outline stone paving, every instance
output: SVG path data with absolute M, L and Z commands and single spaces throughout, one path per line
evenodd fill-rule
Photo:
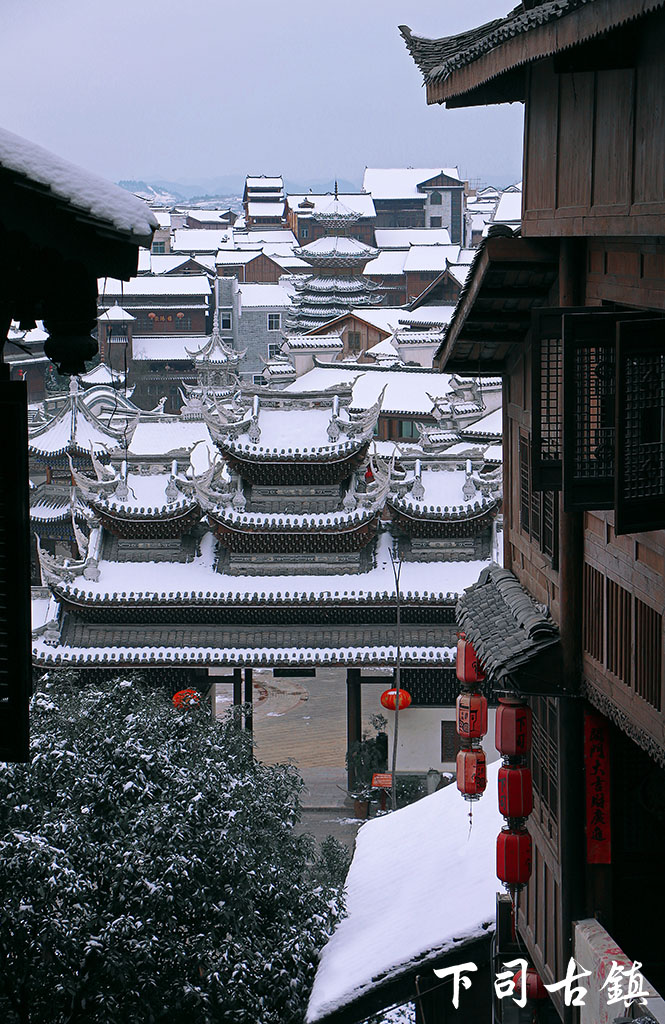
M 303 830 L 311 831 L 319 842 L 330 834 L 351 847 L 361 822 L 353 818 L 353 807 L 346 790 L 345 754 L 346 750 L 346 670 L 327 668 L 317 670 L 316 677 L 274 679 L 270 669 L 254 669 L 253 676 L 254 715 L 254 747 L 257 758 L 269 764 L 293 761 L 307 785 L 303 797 Z M 228 684 L 217 684 L 216 714 L 222 714 L 232 701 L 232 687 Z

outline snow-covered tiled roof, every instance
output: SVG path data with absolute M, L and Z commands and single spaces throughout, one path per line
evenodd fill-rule
M 79 378 L 82 383 L 89 386 L 103 384 L 109 384 L 122 383 L 126 375 L 122 372 L 112 370 L 107 364 L 100 362 L 97 366 L 83 374 Z
M 284 202 L 254 202 L 250 201 L 247 205 L 247 215 L 252 218 L 271 217 L 277 219 L 281 219 L 284 213 Z
M 425 193 L 418 191 L 417 185 L 442 173 L 449 177 L 460 180 L 458 167 L 446 168 L 439 168 L 365 168 L 363 183 L 363 190 L 371 194 L 374 200 L 387 199 L 425 198 Z
M 492 223 L 499 223 L 514 226 L 521 223 L 522 211 L 522 190 L 517 191 L 504 191 L 501 195 L 492 219 Z
M 459 949 L 456 960 L 464 959 L 461 946 L 494 930 L 497 882 L 495 858 L 496 836 L 503 823 L 494 794 L 500 761 L 487 765 L 488 793 L 474 806 L 473 827 L 469 828 L 469 806 L 452 784 L 389 815 L 366 822 L 356 837 L 355 851 L 345 886 L 345 915 L 322 951 L 305 1020 L 310 1024 L 348 1006 L 383 983 L 417 970 L 422 973 L 445 954 Z M 391 865 L 416 865 L 416 870 L 401 870 L 398 886 L 388 884 Z
M 341 350 L 343 345 L 341 334 L 337 333 L 328 333 L 330 334 L 312 335 L 295 335 L 297 334 L 288 335 L 285 339 L 285 344 L 289 349 L 313 351 L 322 350 Z
M 423 305 L 412 311 L 408 310 L 400 310 L 399 324 L 419 324 L 445 325 L 449 323 L 456 307 L 453 305 Z
M 116 302 L 115 304 L 98 316 L 98 320 L 102 322 L 119 323 L 129 323 L 137 319 L 125 310 Z
M 227 266 L 244 265 L 257 258 L 261 253 L 261 248 L 250 250 L 242 250 L 236 249 L 230 250 L 226 249 L 222 249 L 218 251 L 215 257 L 215 261 L 217 265 Z
M 428 272 L 434 271 L 441 272 L 445 270 L 448 262 L 456 263 L 459 255 L 459 245 L 413 245 L 409 250 L 404 265 L 404 273 L 421 271 Z
M 193 295 L 198 296 L 208 296 L 211 291 L 211 284 L 209 278 L 203 275 L 169 275 L 153 276 L 145 275 L 133 278 L 128 281 L 120 281 L 112 278 L 100 279 L 98 283 L 99 297 L 100 304 L 104 305 L 104 299 L 119 297 L 121 305 L 123 297 L 133 297 L 166 295 L 179 296 Z
M 67 161 L 36 144 L 4 129 L 0 129 L 0 166 L 47 187 L 56 195 L 99 220 L 111 225 L 118 231 L 129 236 L 130 240 L 138 245 L 150 245 L 153 232 L 158 226 L 158 221 L 146 203 L 127 191 Z
M 132 356 L 135 361 L 146 361 L 153 360 L 166 361 L 171 360 L 193 362 L 193 357 L 191 353 L 204 345 L 209 339 L 208 335 L 189 336 L 174 334 L 151 336 L 133 336 L 132 341 Z
M 451 241 L 448 228 L 375 228 L 375 239 L 377 247 L 384 249 L 407 249 L 412 245 L 422 245 L 439 244 L 450 245 Z
M 502 413 L 501 407 L 489 413 L 480 419 L 475 421 L 464 428 L 464 434 L 467 435 L 482 434 L 480 435 L 491 434 L 501 436 L 503 428 Z
M 212 451 L 213 446 L 207 426 L 203 421 L 185 420 L 178 416 L 173 416 L 154 421 L 141 419 L 136 428 L 129 447 L 129 456 L 165 456 L 175 452 L 190 451 L 201 442 L 206 442 Z
M 388 250 L 382 252 L 365 267 L 363 273 L 367 275 L 402 275 L 404 272 L 404 266 L 407 255 L 407 250 Z
M 283 189 L 283 176 L 247 175 L 245 184 L 247 189 Z
M 319 194 L 308 193 L 306 194 L 287 194 L 287 203 L 289 208 L 300 215 L 316 214 L 325 212 L 330 206 L 334 199 L 334 193 Z M 375 216 L 375 209 L 372 196 L 362 192 L 360 193 L 338 193 L 339 200 L 351 211 L 357 213 L 360 217 L 371 218 Z M 307 206 L 301 206 L 304 202 Z
M 331 389 L 341 384 L 353 384 L 353 389 L 350 409 L 355 410 L 368 409 L 375 403 L 385 387 L 385 392 L 381 408 L 383 413 L 431 416 L 433 405 L 430 395 L 441 399 L 449 394 L 450 375 L 416 368 L 401 371 L 391 369 L 377 370 L 372 367 L 364 370 L 360 364 L 346 366 L 342 363 L 332 363 L 315 367 L 302 375 L 294 382 L 286 387 L 285 391 L 295 393 Z
M 241 306 L 250 307 L 281 307 L 288 308 L 291 304 L 291 299 L 289 293 L 283 286 L 275 284 L 241 284 L 239 287 Z
M 116 447 L 123 436 L 123 431 L 109 427 L 100 421 L 83 401 L 84 393 L 79 387 L 77 379 L 72 376 L 68 396 L 56 416 L 44 424 L 29 429 L 28 450 L 31 455 L 40 457 L 45 460 L 70 454 L 81 453 L 88 455 L 92 449 L 96 455 L 103 454 Z M 131 436 L 131 429 L 127 434 Z
M 215 253 L 229 232 L 228 228 L 223 229 L 193 228 L 182 228 L 174 231 L 171 247 L 172 252 L 200 253 Z

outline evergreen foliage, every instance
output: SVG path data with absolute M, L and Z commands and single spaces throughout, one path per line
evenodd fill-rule
M 317 956 L 340 909 L 339 888 L 311 878 L 311 836 L 296 836 L 301 781 L 291 766 L 267 767 L 253 760 L 246 738 L 229 722 L 213 723 L 204 705 L 177 711 L 167 697 L 136 678 L 86 686 L 71 675 L 53 675 L 41 683 L 32 706 L 32 762 L 28 765 L 0 765 L 0 850 L 3 890 L 0 918 L 0 1018 L 8 1024 L 209 1024 L 289 1024 L 302 1021 Z

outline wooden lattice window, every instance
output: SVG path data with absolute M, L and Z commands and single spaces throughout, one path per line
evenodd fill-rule
M 616 338 L 618 325 L 653 318 L 654 313 L 640 312 L 633 313 L 596 311 L 563 316 L 563 487 L 565 508 L 608 509 L 614 507 L 615 450 L 618 436 L 615 427 L 617 376 L 617 349 Z
M 631 684 L 631 640 L 632 620 L 631 593 L 612 580 L 608 579 L 606 603 L 607 613 L 607 668 L 624 683 Z
M 616 436 L 615 529 L 618 534 L 665 528 L 665 323 L 661 318 L 639 322 L 620 323 L 618 330 L 616 376 L 617 406 L 619 421 Z
M 532 315 L 531 339 L 532 369 L 531 375 L 532 387 L 532 477 L 534 490 L 557 490 L 561 489 L 563 414 L 561 402 L 563 362 L 562 345 L 563 313 L 582 312 L 581 308 L 560 307 L 536 309 Z
M 555 699 L 547 697 L 535 698 L 533 705 L 533 729 L 531 759 L 531 766 L 535 796 L 538 806 L 540 823 L 545 833 L 555 845 L 558 840 L 558 807 L 559 803 L 558 790 L 559 780 L 558 757 L 559 740 L 558 713 Z
M 519 482 L 520 488 L 519 503 L 520 525 L 521 530 L 530 534 L 531 490 L 530 459 L 530 451 L 528 439 L 520 434 L 519 439 Z
M 605 622 L 604 589 L 605 578 L 602 574 L 587 563 L 583 563 L 583 650 L 602 665 L 604 658 Z
M 539 492 L 534 489 L 533 485 L 531 459 L 532 445 L 528 437 L 520 433 L 518 454 L 519 468 L 519 505 L 520 527 L 523 532 L 527 533 L 545 555 L 549 557 L 554 568 L 558 568 L 558 496 L 553 490 Z
M 663 616 L 636 597 L 634 611 L 635 622 L 634 667 L 634 684 L 635 692 L 657 710 L 661 711 L 662 693 L 662 634 Z

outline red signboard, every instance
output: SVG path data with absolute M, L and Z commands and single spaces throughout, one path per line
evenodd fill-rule
M 388 789 L 392 787 L 392 773 L 374 773 L 372 776 L 372 780 L 371 784 L 373 788 L 379 788 Z
M 584 744 L 586 799 L 586 859 L 589 864 L 611 864 L 610 770 L 610 759 L 608 723 L 599 715 L 585 711 L 584 722 Z

